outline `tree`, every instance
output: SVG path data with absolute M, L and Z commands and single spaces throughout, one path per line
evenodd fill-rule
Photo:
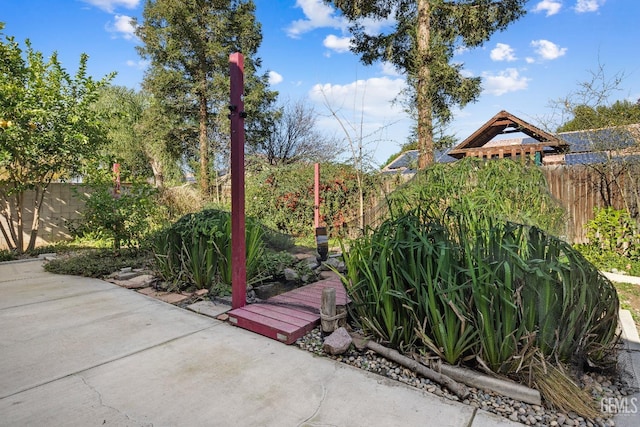
M 174 180 L 180 180 L 182 176 L 179 165 L 183 149 L 179 132 L 179 123 L 160 113 L 155 98 L 142 91 L 138 92 L 132 89 L 120 86 L 107 86 L 101 90 L 99 98 L 95 108 L 106 117 L 105 122 L 108 131 L 109 143 L 104 149 L 100 160 L 103 166 L 117 163 L 121 163 L 121 169 L 125 174 L 124 179 L 143 180 L 153 177 L 156 187 L 163 188 L 167 175 Z
M 139 125 L 144 111 L 148 103 L 143 94 L 127 87 L 110 85 L 103 88 L 95 106 L 96 110 L 105 116 L 105 123 L 108 134 L 109 143 L 104 147 L 101 160 L 102 166 L 109 166 L 114 163 L 119 163 L 123 172 L 127 172 L 130 176 L 123 179 L 146 179 L 152 174 L 150 166 L 139 138 L 137 134 L 136 129 Z
M 578 132 L 574 135 L 565 135 L 564 138 L 571 142 L 578 143 L 583 150 L 591 152 L 593 160 L 584 166 L 591 172 L 586 178 L 591 180 L 591 184 L 600 194 L 602 202 L 606 208 L 617 204 L 615 200 L 621 200 L 625 209 L 634 219 L 640 216 L 640 165 L 636 155 L 628 155 L 637 153 L 640 142 L 640 103 L 624 100 L 610 101 L 615 92 L 619 92 L 626 75 L 622 72 L 616 73 L 612 76 L 608 75 L 603 64 L 599 64 L 595 71 L 591 71 L 588 79 L 577 84 L 578 89 L 559 99 L 551 102 L 554 112 L 555 122 L 560 121 L 557 132 Z
M 563 124 L 558 128 L 557 132 L 565 132 L 621 126 L 640 123 L 640 100 L 635 103 L 625 100 L 619 100 L 610 105 L 597 105 L 593 106 L 586 104 L 582 104 L 571 106 L 573 118 Z
M 424 168 L 433 162 L 433 122 L 434 118 L 445 124 L 451 120 L 450 107 L 454 105 L 464 106 L 476 100 L 480 94 L 480 77 L 465 77 L 462 73 L 462 64 L 450 63 L 455 49 L 465 47 L 471 48 L 480 46 L 489 39 L 494 32 L 505 29 L 511 22 L 521 17 L 525 12 L 525 0 L 324 0 L 336 5 L 352 23 L 350 30 L 353 34 L 352 51 L 361 55 L 362 62 L 368 65 L 379 60 L 387 61 L 406 74 L 410 89 L 410 95 L 417 110 L 417 132 L 419 152 L 419 168 Z M 363 24 L 365 19 L 379 21 L 393 18 L 394 26 L 392 31 L 373 34 Z
M 188 146 L 192 145 L 193 135 L 197 135 L 200 187 L 204 195 L 210 194 L 210 154 L 228 142 L 228 108 L 229 96 L 228 59 L 230 54 L 238 51 L 244 53 L 245 89 L 245 108 L 249 113 L 248 121 L 268 120 L 265 116 L 259 116 L 263 106 L 273 102 L 277 93 L 267 90 L 267 75 L 257 76 L 256 72 L 261 60 L 255 56 L 262 39 L 260 26 L 255 20 L 255 6 L 252 0 L 147 0 L 143 14 L 143 21 L 136 32 L 144 44 L 139 47 L 139 53 L 151 62 L 143 83 L 143 88 L 153 94 L 161 114 L 180 119 L 178 127 Z
M 107 76 L 98 81 L 87 75 L 87 55 L 81 55 L 77 72 L 73 77 L 63 68 L 55 52 L 46 62 L 41 53 L 34 50 L 27 39 L 24 53 L 14 38 L 9 36 L 0 42 L 0 195 L 3 199 L 2 214 L 6 221 L 0 228 L 10 249 L 24 252 L 24 228 L 25 194 L 29 189 L 35 193 L 34 205 L 29 207 L 33 213 L 30 236 L 26 251 L 35 248 L 43 199 L 51 180 L 68 178 L 79 172 L 84 162 L 96 154 L 106 141 L 106 135 L 98 113 L 92 108 L 100 91 L 114 75 Z
M 335 160 L 342 151 L 336 139 L 324 136 L 317 130 L 317 115 L 312 107 L 301 100 L 294 102 L 288 102 L 273 111 L 274 119 L 263 140 L 249 150 L 253 153 L 263 155 L 271 165 L 280 165 L 289 164 L 301 161 L 308 162 L 324 162 Z

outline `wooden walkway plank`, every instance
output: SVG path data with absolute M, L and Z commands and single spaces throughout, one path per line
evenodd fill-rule
M 229 320 L 232 324 L 285 343 L 290 345 L 320 323 L 320 312 L 322 289 L 329 287 L 336 288 L 336 304 L 345 306 L 349 301 L 347 294 L 340 280 L 336 278 L 332 278 L 310 284 L 270 298 L 263 303 L 252 304 L 228 311 Z

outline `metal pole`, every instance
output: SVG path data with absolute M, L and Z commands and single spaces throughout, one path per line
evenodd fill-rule
M 245 198 L 244 165 L 244 144 L 245 140 L 244 127 L 244 119 L 247 115 L 244 111 L 243 95 L 244 87 L 244 61 L 242 53 L 234 53 L 229 56 L 230 70 L 230 95 L 231 147 L 231 195 L 232 203 L 231 212 L 232 230 L 231 235 L 232 239 L 232 308 L 236 309 L 246 305 L 246 252 L 245 229 Z

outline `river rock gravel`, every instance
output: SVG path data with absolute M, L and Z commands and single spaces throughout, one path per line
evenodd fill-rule
M 601 417 L 594 419 L 585 419 L 571 412 L 563 413 L 546 406 L 532 405 L 506 397 L 491 391 L 470 388 L 470 395 L 462 403 L 500 415 L 512 421 L 516 421 L 526 425 L 541 427 L 546 426 L 609 427 L 615 425 L 611 415 L 603 412 Z M 451 393 L 445 388 L 430 380 L 417 375 L 412 371 L 384 358 L 370 350 L 359 351 L 353 346 L 344 354 L 335 356 L 329 355 L 323 351 L 323 339 L 320 329 L 316 328 L 295 342 L 299 348 L 364 370 L 378 374 L 445 398 L 456 401 L 460 401 L 459 397 Z M 591 392 L 596 401 L 620 401 L 624 396 L 631 395 L 634 391 L 618 378 L 592 373 L 585 373 L 580 379 L 580 385 Z

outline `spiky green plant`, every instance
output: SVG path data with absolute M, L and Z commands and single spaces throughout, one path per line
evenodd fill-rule
M 156 235 L 154 250 L 158 272 L 163 279 L 179 289 L 191 286 L 198 288 L 210 288 L 215 285 L 231 285 L 231 217 L 229 212 L 210 209 L 184 216 L 170 227 Z M 264 247 L 262 238 L 263 228 L 255 221 L 249 218 L 246 222 L 246 257 L 247 277 L 251 279 L 257 275 L 257 270 Z
M 618 300 L 612 284 L 567 243 L 536 228 L 513 223 L 480 214 L 478 210 L 468 210 L 466 214 L 450 211 L 435 219 L 431 214 L 432 210 L 419 208 L 386 222 L 352 244 L 345 257 L 348 272 L 343 281 L 354 303 L 353 314 L 365 330 L 400 348 L 424 346 L 450 363 L 458 363 L 473 357 L 488 370 L 510 375 L 528 363 L 523 357 L 539 351 L 550 360 L 578 364 L 603 364 L 616 344 Z

